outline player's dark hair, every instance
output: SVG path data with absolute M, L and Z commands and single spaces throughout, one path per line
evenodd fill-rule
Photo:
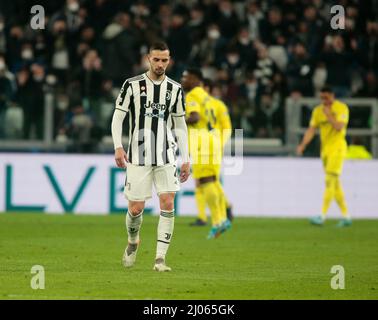
M 326 85 L 322 87 L 320 91 L 320 92 L 325 93 L 329 93 L 333 94 L 334 92 L 330 86 L 328 85 Z
M 197 80 L 203 81 L 203 75 L 201 69 L 194 67 L 188 67 L 187 69 L 186 67 L 186 72 L 192 75 L 193 75 L 199 79 Z
M 214 85 L 212 80 L 208 78 L 203 78 L 202 82 L 205 87 L 209 87 L 210 91 L 212 90 Z
M 152 43 L 149 48 L 149 52 L 151 52 L 153 50 L 158 50 L 162 51 L 169 50 L 169 48 L 167 44 L 163 41 L 156 41 Z

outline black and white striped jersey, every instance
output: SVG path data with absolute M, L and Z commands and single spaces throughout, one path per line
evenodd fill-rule
M 177 146 L 175 140 L 172 130 L 172 117 L 178 117 L 185 116 L 185 100 L 183 91 L 181 85 L 166 76 L 163 80 L 158 83 L 151 80 L 146 73 L 134 77 L 126 80 L 121 89 L 117 99 L 115 108 L 123 111 L 129 114 L 129 143 L 127 153 L 129 162 L 135 165 L 149 165 L 158 166 L 170 163 L 175 163 L 176 159 L 176 150 Z

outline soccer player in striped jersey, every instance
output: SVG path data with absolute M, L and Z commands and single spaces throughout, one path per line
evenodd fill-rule
M 297 154 L 302 155 L 306 147 L 311 141 L 316 133 L 316 129 L 320 128 L 321 152 L 321 156 L 325 173 L 325 179 L 326 185 L 323 200 L 322 214 L 311 218 L 310 223 L 317 225 L 323 225 L 329 206 L 334 199 L 340 208 L 343 218 L 338 224 L 339 227 L 351 226 L 352 221 L 348 211 L 340 178 L 343 167 L 343 163 L 346 156 L 347 148 L 347 143 L 345 138 L 347 126 L 349 119 L 349 111 L 348 106 L 340 101 L 335 99 L 335 95 L 330 87 L 326 86 L 321 90 L 320 97 L 322 103 L 314 108 L 311 118 L 309 127 L 297 149 Z
M 150 66 L 149 71 L 125 81 L 117 98 L 112 121 L 112 135 L 114 144 L 116 165 L 120 168 L 126 168 L 126 178 L 124 192 L 128 202 L 128 211 L 126 215 L 126 226 L 128 234 L 128 244 L 123 255 L 123 263 L 126 268 L 134 265 L 138 248 L 140 243 L 139 234 L 142 222 L 142 216 L 146 200 L 151 197 L 153 183 L 160 200 L 160 214 L 157 232 L 157 244 L 154 271 L 168 271 L 172 269 L 166 265 L 165 258 L 172 238 L 174 226 L 174 198 L 182 183 L 186 181 L 190 173 L 187 127 L 185 121 L 185 106 L 184 95 L 181 85 L 166 76 L 165 72 L 170 60 L 170 52 L 165 42 L 156 42 L 150 48 L 147 56 Z M 127 112 L 129 116 L 129 142 L 126 154 L 122 144 L 122 125 Z M 180 178 L 177 174 L 176 154 L 177 144 L 181 155 L 183 163 L 181 167 Z

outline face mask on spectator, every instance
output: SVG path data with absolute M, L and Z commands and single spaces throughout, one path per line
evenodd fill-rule
M 43 42 L 37 42 L 35 47 L 37 50 L 41 50 L 45 49 L 45 43 Z
M 57 102 L 57 108 L 62 111 L 64 111 L 68 109 L 68 101 L 65 99 L 59 99 Z
M 218 30 L 214 29 L 208 31 L 208 36 L 209 38 L 214 40 L 219 38 L 220 36 L 220 32 Z
M 240 36 L 239 41 L 242 45 L 248 45 L 249 43 L 249 38 L 247 37 L 241 37 Z
M 42 75 L 34 75 L 33 77 L 34 81 L 38 82 L 42 82 L 44 78 L 44 76 Z
M 51 74 L 50 74 L 46 76 L 46 82 L 50 85 L 52 86 L 56 84 L 57 82 L 56 76 Z
M 22 59 L 26 60 L 30 60 L 33 59 L 33 51 L 30 49 L 24 49 L 23 51 L 22 49 L 21 55 Z
M 72 12 L 76 12 L 78 11 L 80 7 L 78 3 L 76 2 L 72 2 L 68 4 L 68 10 Z
M 224 16 L 229 17 L 232 15 L 232 11 L 229 9 L 222 9 L 221 11 Z
M 227 54 L 227 59 L 230 64 L 233 65 L 237 64 L 239 61 L 239 55 L 235 54 L 229 54 L 228 56 Z

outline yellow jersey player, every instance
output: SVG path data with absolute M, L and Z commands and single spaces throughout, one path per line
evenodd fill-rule
M 221 155 L 224 156 L 224 148 L 226 144 L 231 137 L 232 133 L 232 126 L 230 117 L 228 109 L 226 105 L 220 100 L 211 95 L 213 88 L 213 84 L 211 80 L 207 78 L 203 78 L 203 87 L 210 97 L 210 101 L 207 106 L 208 117 L 212 127 L 217 129 L 220 133 L 222 152 L 221 150 Z M 220 170 L 217 176 L 217 181 L 223 193 L 223 204 L 226 208 L 227 218 L 231 221 L 233 220 L 232 207 L 226 196 L 223 188 L 220 182 Z M 203 218 L 202 212 L 199 212 L 198 219 L 197 221 L 201 221 Z M 204 215 L 206 210 L 203 210 Z M 221 169 L 221 167 L 218 168 Z M 206 220 L 206 214 L 205 217 Z
M 218 237 L 223 232 L 230 228 L 231 223 L 227 218 L 225 207 L 222 205 L 223 201 L 223 190 L 220 190 L 217 178 L 220 172 L 221 154 L 222 150 L 221 146 L 220 131 L 212 127 L 209 117 L 208 103 L 210 102 L 210 95 L 201 87 L 202 75 L 201 70 L 194 68 L 187 68 L 184 72 L 181 80 L 182 86 L 186 94 L 185 102 L 186 106 L 186 121 L 188 126 L 189 144 L 189 151 L 193 160 L 192 169 L 192 174 L 196 184 L 195 195 L 198 210 L 205 210 L 207 205 L 210 210 L 212 226 L 208 236 L 209 239 Z
M 309 126 L 301 142 L 297 148 L 297 154 L 302 155 L 306 147 L 314 137 L 317 128 L 320 128 L 321 152 L 321 156 L 325 173 L 326 186 L 323 199 L 322 214 L 310 219 L 311 224 L 320 225 L 324 223 L 328 209 L 332 201 L 335 199 L 342 213 L 343 218 L 338 224 L 339 227 L 350 226 L 352 222 L 347 207 L 340 179 L 340 175 L 342 171 L 343 165 L 347 150 L 347 144 L 345 139 L 347 126 L 349 118 L 349 110 L 347 105 L 335 99 L 332 89 L 328 87 L 325 87 L 321 90 L 320 97 L 322 103 L 314 108 Z

